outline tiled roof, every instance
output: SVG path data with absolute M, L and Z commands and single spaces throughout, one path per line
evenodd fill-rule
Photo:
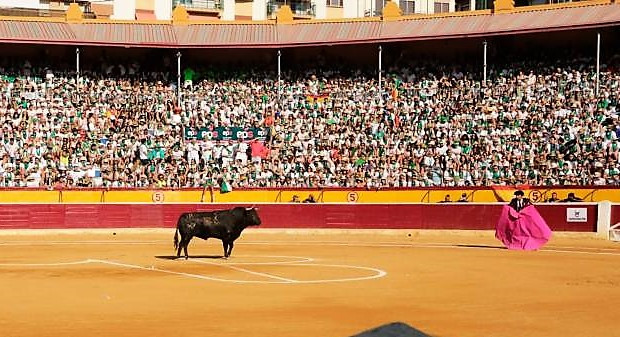
M 331 43 L 346 42 L 361 42 L 375 38 L 381 35 L 382 25 L 382 21 L 373 21 L 367 22 L 352 21 L 350 22 L 328 23 L 296 24 L 292 25 L 282 25 L 278 26 L 278 42 L 285 45 L 306 44 L 319 44 L 327 41 Z
M 75 32 L 76 40 L 84 44 L 117 45 L 128 45 L 133 46 L 137 45 L 154 46 L 173 46 L 177 44 L 177 40 L 175 31 L 172 25 L 160 24 L 129 24 L 107 23 L 82 23 L 80 24 L 70 24 L 72 30 Z
M 53 22 L 43 22 L 39 21 L 35 22 L 27 21 L 0 21 L 0 41 L 13 42 L 18 42 L 57 43 L 73 43 L 76 39 L 76 35 L 69 25 L 65 23 Z
M 276 25 L 272 24 L 195 24 L 177 28 L 178 36 L 178 44 L 182 46 L 205 46 L 220 47 L 257 46 L 274 45 L 278 44 L 276 29 Z
M 578 29 L 611 26 L 620 26 L 620 5 L 615 3 L 599 3 L 592 4 L 582 3 L 566 7 L 536 6 L 505 13 L 494 14 L 489 11 L 481 11 L 462 14 L 449 14 L 441 17 L 433 16 L 416 16 L 382 21 L 377 18 L 333 22 L 327 21 L 306 21 L 289 24 L 257 23 L 190 22 L 186 25 L 179 25 L 152 23 L 121 23 L 110 21 L 85 20 L 81 23 L 71 23 L 32 19 L 24 20 L 0 18 L 0 42 L 41 43 L 60 43 L 65 44 L 179 48 L 285 47 L 387 41 L 408 41 L 437 38 L 507 34 L 526 32 Z

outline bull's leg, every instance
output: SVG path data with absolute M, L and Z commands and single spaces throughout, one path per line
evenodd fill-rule
M 185 258 L 188 259 L 188 245 L 192 238 L 192 236 L 188 235 L 189 236 L 182 237 L 178 247 L 177 256 L 178 257 L 180 257 L 181 249 L 183 249 L 185 254 Z
M 224 258 L 227 258 L 228 256 L 228 241 L 224 240 L 222 240 L 224 252 Z
M 181 253 L 181 251 L 184 246 L 185 240 L 185 238 L 182 234 L 180 242 L 178 243 L 177 250 L 177 256 L 175 257 L 179 258 Z
M 188 246 L 191 238 L 187 239 L 184 243 L 183 247 L 184 247 L 185 258 L 187 261 L 188 257 Z
M 230 256 L 233 249 L 234 243 L 234 241 L 232 241 L 229 243 L 228 256 Z

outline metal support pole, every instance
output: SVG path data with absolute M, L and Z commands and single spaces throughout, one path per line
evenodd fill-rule
M 486 39 L 483 43 L 483 86 L 486 86 L 487 78 L 487 43 Z
M 180 51 L 178 51 L 176 55 L 177 57 L 177 104 L 180 108 L 182 106 L 181 101 L 181 55 L 182 55 Z
M 282 50 L 278 49 L 277 54 L 277 74 L 278 86 L 277 84 L 278 92 L 278 105 L 281 105 L 281 51 Z
M 76 49 L 76 85 L 77 97 L 78 103 L 80 100 L 80 91 L 79 93 L 80 87 L 80 51 L 79 47 L 77 48 Z
M 378 76 L 379 92 L 379 96 L 381 100 L 382 98 L 382 47 L 383 46 L 379 45 L 378 50 L 379 51 L 378 56 Z
M 600 33 L 601 32 L 597 33 L 597 44 L 596 63 L 596 94 L 598 97 L 599 93 L 599 88 L 600 84 L 599 84 L 600 64 L 600 47 L 601 41 L 600 37 Z
M 80 49 L 78 48 L 76 48 L 76 81 L 80 82 L 79 81 L 80 77 Z

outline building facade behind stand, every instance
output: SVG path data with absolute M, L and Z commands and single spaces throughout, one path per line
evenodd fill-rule
M 289 1 L 279 0 L 90 0 L 0 0 L 0 16 L 41 16 L 46 17 L 63 16 L 70 3 L 77 3 L 88 18 L 108 18 L 120 20 L 170 20 L 175 7 L 181 5 L 187 9 L 191 19 L 204 20 L 253 20 L 260 21 L 274 19 L 281 6 L 288 5 L 297 20 L 319 19 L 347 19 L 380 16 L 388 0 L 293 0 Z M 395 2 L 403 15 L 422 15 L 494 9 L 493 0 L 397 0 Z M 573 1 L 559 0 L 518 0 L 514 2 L 516 7 L 547 4 L 555 4 Z

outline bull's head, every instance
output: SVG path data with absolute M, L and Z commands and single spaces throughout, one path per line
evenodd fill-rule
M 245 208 L 245 217 L 248 221 L 248 225 L 251 226 L 258 226 L 262 223 L 260 219 L 257 212 L 258 208 L 254 207 L 248 207 L 250 208 Z

